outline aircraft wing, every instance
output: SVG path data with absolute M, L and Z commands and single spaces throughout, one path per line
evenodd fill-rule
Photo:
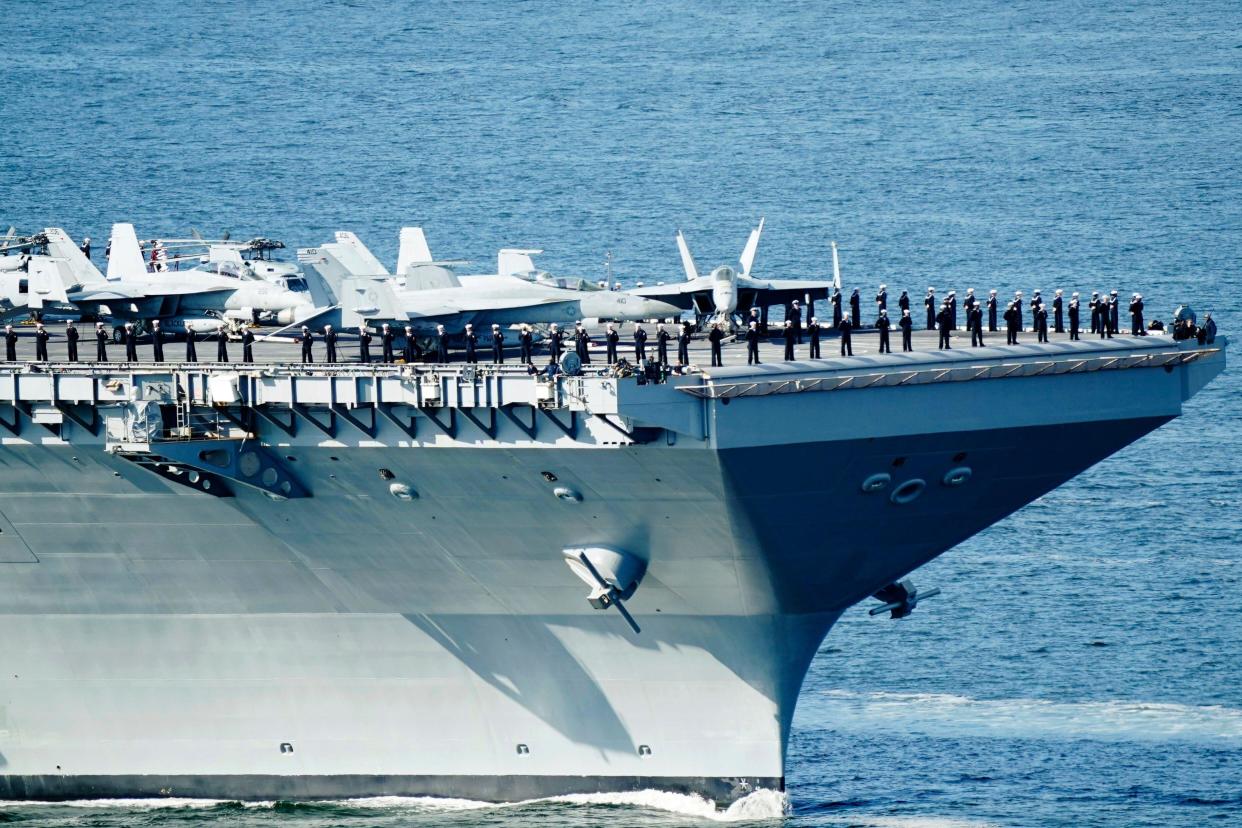
M 483 294 L 473 295 L 473 291 L 468 292 L 462 291 L 462 295 L 433 297 L 425 300 L 417 294 L 407 295 L 404 303 L 406 311 L 413 317 L 448 316 L 463 313 L 514 310 L 528 307 L 534 309 L 544 306 L 559 304 L 570 300 L 554 297 L 536 297 L 532 296 L 499 298 Z
M 831 281 L 790 279 L 751 280 L 754 284 L 745 284 L 739 279 L 739 287 L 746 288 L 752 288 L 765 294 L 766 298 L 787 301 L 794 299 L 802 299 L 808 295 L 814 300 L 825 299 L 830 295 L 833 286 Z
M 142 285 L 130 285 L 123 282 L 115 282 L 96 288 L 86 288 L 71 292 L 68 301 L 91 303 L 124 300 L 132 301 L 163 297 L 208 295 L 214 293 L 228 293 L 235 289 L 216 286 L 206 287 L 199 287 L 187 285 L 172 285 L 154 290 Z

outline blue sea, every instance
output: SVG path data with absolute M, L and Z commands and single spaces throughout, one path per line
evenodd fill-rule
M 622 283 L 680 278 L 673 233 L 683 228 L 701 267 L 735 260 L 752 225 L 766 217 L 756 275 L 826 277 L 835 239 L 846 286 L 944 290 L 1142 291 L 1151 317 L 1167 320 L 1180 302 L 1213 313 L 1225 335 L 1242 321 L 1242 4 L 1223 2 L 633 2 L 38 2 L 6 0 L 0 47 L 0 225 L 30 230 L 54 224 L 102 245 L 112 221 L 134 221 L 141 236 L 264 235 L 307 247 L 349 228 L 391 263 L 401 224 L 423 224 L 435 255 L 491 263 L 499 246 L 543 247 L 542 267 L 602 279 L 607 256 Z M 938 559 L 914 577 L 944 593 L 899 623 L 851 610 L 824 643 L 804 686 L 790 747 L 788 804 L 764 800 L 722 815 L 691 801 L 656 793 L 495 806 L 458 802 L 0 804 L 0 821 L 43 826 L 451 826 L 694 825 L 722 819 L 807 826 L 1242 826 L 1242 458 L 1242 383 L 1235 368 L 1194 399 L 1176 421 Z M 1069 439 L 1029 448 L 1032 453 L 1081 451 Z

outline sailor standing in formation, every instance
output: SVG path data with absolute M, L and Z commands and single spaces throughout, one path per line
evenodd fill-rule
M 821 328 L 817 320 L 819 319 L 812 317 L 807 326 L 810 344 L 809 351 L 809 358 L 814 359 L 820 359 L 821 345 Z M 881 310 L 881 315 L 885 312 Z
M 838 327 L 840 335 L 840 352 L 842 356 L 852 356 L 852 330 L 853 326 L 850 317 L 846 316 Z
M 757 322 L 750 322 L 746 332 L 747 352 L 747 365 L 760 364 L 759 349 L 760 334 Z
M 685 366 L 689 364 L 689 346 L 691 339 L 691 328 L 690 323 L 686 320 L 682 325 L 677 337 L 678 343 L 678 366 Z
M 1019 305 L 1015 302 L 1010 302 L 1004 314 L 1004 321 L 1006 322 L 1007 344 L 1014 345 L 1018 344 L 1018 332 L 1020 329 L 1020 313 L 1017 309 Z
M 708 336 L 711 348 L 711 363 L 712 367 L 723 367 L 722 350 L 722 342 L 724 338 L 724 333 L 719 323 L 713 323 Z M 787 319 L 786 324 L 789 324 Z
M 863 323 L 861 322 L 860 299 L 858 289 L 854 288 L 851 294 L 850 301 L 850 318 L 852 326 L 859 326 Z
M 450 343 L 449 336 L 443 324 L 437 324 L 437 364 L 447 364 L 449 361 L 449 351 Z M 409 328 L 407 325 L 407 333 L 405 349 L 407 353 L 412 353 L 412 349 L 410 343 Z
M 881 284 L 879 288 L 879 291 L 876 296 L 877 316 L 877 321 L 881 314 L 880 311 L 887 311 L 887 285 Z
M 16 350 L 18 335 L 11 324 L 6 324 L 5 329 L 5 335 L 6 361 L 13 362 L 17 361 Z
M 406 364 L 412 363 L 416 357 L 417 343 L 414 330 L 411 325 L 404 326 L 403 359 Z M 438 343 L 443 353 L 443 361 L 447 363 L 448 355 L 448 339 L 446 334 L 440 338 Z M 443 326 L 438 326 L 440 334 L 443 334 Z
M 389 323 L 383 323 L 381 330 L 382 363 L 394 363 L 394 349 L 393 345 L 395 338 L 395 334 L 391 329 Z
M 958 304 L 955 290 L 950 290 L 947 295 L 947 299 L 949 310 L 949 323 L 951 332 L 958 329 L 958 316 L 957 314 Z
M 668 343 L 671 338 L 663 323 L 658 323 L 656 336 L 657 348 L 657 361 L 661 366 L 665 366 L 669 364 L 668 353 Z M 757 328 L 758 322 L 752 319 L 750 325 Z
M 1132 335 L 1138 336 L 1147 335 L 1144 326 L 1144 305 L 1141 294 L 1134 293 L 1129 309 L 1132 320 Z
M 589 349 L 591 342 L 590 336 L 583 326 L 579 320 L 575 327 L 575 352 L 583 366 L 591 364 Z
M 163 347 L 164 343 L 164 335 L 159 320 L 157 319 L 152 321 L 152 337 L 153 357 L 154 361 L 162 363 L 165 360 Z
M 833 329 L 838 328 L 843 317 L 842 308 L 842 299 L 839 288 L 834 288 L 831 300 L 833 311 Z
M 882 309 L 877 320 L 876 325 L 879 330 L 879 353 L 891 353 L 890 335 L 891 325 L 891 320 L 888 318 L 886 309 Z
M 1091 316 L 1090 319 L 1090 334 L 1097 334 L 1099 331 L 1101 305 L 1098 292 L 1093 292 L 1088 304 Z
M 530 365 L 533 364 L 533 334 L 530 325 L 523 324 L 518 335 L 520 348 L 520 364 Z
M 802 314 L 799 301 L 795 299 L 792 301 L 789 312 L 786 318 L 786 322 L 792 324 L 785 327 L 792 327 L 797 344 L 802 344 Z
M 478 338 L 474 332 L 472 324 L 467 324 L 465 328 L 465 359 L 468 364 L 478 364 L 477 350 Z
M 216 334 L 217 346 L 217 362 L 224 363 L 229 362 L 227 349 L 228 337 L 227 331 L 224 324 L 220 323 L 217 328 Z
M 185 361 L 189 363 L 197 363 L 196 346 L 196 334 L 192 327 L 187 326 L 186 333 L 186 354 Z
M 924 301 L 926 310 L 926 330 L 936 330 L 937 306 L 934 287 L 929 287 Z
M 1053 302 L 1054 320 L 1054 331 L 1057 333 L 1064 333 L 1063 300 L 1063 289 L 1056 289 Z
M 1119 334 L 1119 307 L 1118 290 L 1111 290 L 1108 302 L 1108 319 L 1109 335 Z
M 936 318 L 939 334 L 938 349 L 951 349 L 951 343 L 950 342 L 952 326 L 952 313 L 950 306 L 949 300 L 947 297 L 942 304 L 941 308 Z
M 967 326 L 971 333 L 971 343 L 972 347 L 984 347 L 983 316 L 981 304 L 975 303 L 972 307 L 967 322 Z
M 72 320 L 66 321 L 66 337 L 69 362 L 77 362 L 79 358 L 78 355 L 78 345 L 79 333 Z
M 1036 306 L 1034 313 L 1035 317 L 1035 327 L 1037 334 L 1037 341 L 1041 343 L 1046 343 L 1049 341 L 1048 334 L 1048 315 L 1046 307 L 1041 303 Z
M 1080 323 L 1080 313 L 1079 292 L 1073 292 L 1071 298 L 1068 311 L 1069 317 L 1069 331 L 1071 340 L 1079 340 Z
M 636 362 L 641 366 L 645 361 L 646 357 L 645 350 L 646 342 L 648 337 L 646 332 L 640 323 L 636 323 L 634 333 L 634 342 Z
M 372 336 L 367 326 L 364 324 L 358 326 L 359 354 L 360 363 L 369 364 L 371 360 L 370 347 Z
M 618 353 L 619 333 L 617 332 L 613 323 L 608 323 L 605 334 L 606 356 L 606 364 L 611 365 L 615 364 L 618 360 Z
M 902 351 L 907 352 L 912 351 L 912 331 L 913 323 L 909 309 L 904 309 L 900 318 L 898 324 L 901 329 L 902 341 Z
M 329 364 L 335 364 L 337 361 L 337 334 L 330 323 L 324 326 L 323 337 L 325 348 L 325 362 Z
M 313 364 L 313 345 L 314 339 L 312 333 L 307 325 L 303 325 L 298 340 L 301 344 L 301 360 L 303 364 Z
M 242 329 L 241 339 L 243 350 L 243 363 L 254 363 L 253 349 L 253 345 L 255 338 L 253 331 L 248 326 Z
M 500 328 L 499 324 L 493 322 L 491 331 L 492 345 L 492 355 L 494 364 L 504 364 L 504 346 L 505 338 L 503 333 Z
M 35 335 L 36 341 L 36 361 L 44 362 L 48 362 L 48 340 L 50 335 L 41 321 L 36 323 L 36 331 Z
M 989 293 L 989 297 L 988 302 L 989 332 L 998 332 L 998 306 L 997 291 L 993 288 Z
M 556 323 L 552 323 L 550 327 L 549 340 L 549 348 L 550 362 L 554 363 L 558 362 L 563 351 L 563 336 Z
M 797 341 L 797 331 L 795 330 L 791 318 L 784 321 L 783 337 L 784 341 L 784 361 L 793 361 L 795 358 L 795 344 Z

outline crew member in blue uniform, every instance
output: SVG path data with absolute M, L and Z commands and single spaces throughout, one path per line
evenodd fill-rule
M 371 360 L 370 346 L 373 337 L 366 325 L 363 324 L 358 326 L 359 358 L 361 363 L 365 364 L 369 364 Z M 243 338 L 243 344 L 246 339 Z
M 1063 289 L 1056 289 L 1053 302 L 1054 331 L 1058 333 L 1064 333 L 1063 298 Z
M 879 311 L 885 311 L 887 308 L 887 286 L 882 283 L 876 296 L 877 318 L 878 319 L 880 315 Z
M 185 361 L 189 363 L 197 363 L 196 346 L 196 335 L 192 327 L 186 326 L 186 354 Z
M 477 351 L 478 336 L 474 333 L 472 324 L 466 323 L 464 334 L 465 352 L 465 362 L 469 364 L 478 364 Z
M 851 314 L 850 318 L 852 326 L 862 326 L 862 320 L 860 306 L 860 297 L 858 289 L 856 288 L 852 290 L 849 302 L 851 310 Z
M 618 361 L 618 353 L 619 333 L 617 332 L 613 323 L 608 323 L 605 334 L 606 354 L 606 363 L 611 366 Z
M 1032 321 L 1033 331 L 1038 332 L 1037 312 L 1039 308 L 1043 306 L 1043 300 L 1039 290 L 1035 290 L 1030 301 L 1030 309 Z
M 1107 301 L 1103 300 L 1100 304 L 1100 318 L 1098 328 L 1098 334 L 1100 339 L 1108 338 L 1112 338 L 1111 324 L 1109 318 L 1109 307 Z
M 68 356 L 68 361 L 75 362 L 79 360 L 78 351 L 78 346 L 79 332 L 71 319 L 66 322 L 66 336 Z
M 1023 293 L 1016 290 L 1012 304 L 1015 314 L 1017 329 L 1020 332 L 1024 330 L 1023 307 Z
M 821 329 L 817 318 L 811 318 L 807 326 L 809 338 L 809 359 L 821 359 Z
M 1119 305 L 1118 292 L 1115 290 L 1111 290 L 1108 302 L 1108 324 L 1110 337 L 1114 334 L 1119 334 Z
M 301 345 L 301 360 L 303 364 L 309 364 L 313 363 L 313 349 L 314 337 L 308 326 L 304 325 L 301 328 L 301 333 L 298 339 Z
M 1071 298 L 1068 310 L 1070 340 L 1079 340 L 1080 324 L 1080 309 L 1079 292 L 1073 292 Z
M 1088 304 L 1091 315 L 1090 334 L 1095 334 L 1099 332 L 1098 329 L 1101 316 L 1101 304 L 1098 292 L 1093 292 Z
M 332 325 L 327 323 L 324 328 L 323 337 L 325 348 L 325 362 L 329 364 L 335 364 L 337 361 L 337 351 L 336 347 L 337 341 L 337 334 Z
M 904 314 L 905 311 L 909 310 L 911 305 L 907 290 L 902 290 L 898 300 L 899 310 Z M 899 316 L 903 314 L 899 314 Z
M 795 358 L 795 345 L 797 341 L 797 332 L 794 328 L 791 319 L 786 319 L 784 323 L 784 328 L 782 333 L 784 341 L 784 357 L 785 361 L 793 361 Z
M 575 328 L 575 352 L 583 366 L 591 364 L 589 349 L 591 342 L 589 334 L 584 327 L 581 322 L 577 322 Z
M 972 306 L 967 322 L 967 326 L 971 333 L 971 343 L 972 347 L 982 347 L 985 345 L 983 327 L 983 318 L 982 305 L 977 303 Z
M 226 329 L 223 323 L 218 325 L 216 333 L 217 347 L 217 362 L 222 363 L 228 363 L 229 361 L 227 350 L 228 337 Z
M 251 328 L 248 326 L 242 329 L 241 340 L 243 348 L 243 363 L 254 363 L 253 348 L 253 344 L 255 340 L 254 334 Z
M 838 328 L 840 335 L 840 352 L 842 356 L 852 356 L 852 338 L 851 334 L 853 327 L 850 317 L 846 316 L 842 320 Z
M 891 353 L 890 335 L 891 325 L 891 321 L 888 317 L 886 309 L 882 309 L 877 320 L 876 325 L 879 331 L 879 353 Z
M 132 323 L 127 322 L 122 329 L 122 342 L 125 346 L 126 362 L 138 362 L 137 347 L 137 336 Z
M 757 322 L 751 321 L 746 331 L 747 353 L 747 365 L 760 364 L 759 351 L 760 333 Z
M 17 361 L 16 351 L 16 347 L 18 339 L 18 335 L 14 329 L 12 324 L 6 324 L 5 329 L 5 333 L 6 361 L 13 362 Z
M 802 340 L 802 314 L 799 301 L 795 299 L 791 303 L 786 319 L 792 325 L 787 327 L 792 327 L 797 344 L 801 344 Z
M 645 351 L 646 343 L 648 336 L 641 323 L 635 323 L 634 337 L 635 357 L 638 364 L 641 365 L 645 362 L 646 356 Z
M 949 318 L 950 330 L 956 330 L 958 326 L 957 323 L 958 319 L 957 314 L 958 303 L 955 290 L 950 290 L 947 296 L 948 307 L 950 313 Z
M 938 349 L 951 349 L 952 314 L 950 308 L 949 301 L 946 297 L 936 318 L 939 334 Z
M 968 288 L 966 297 L 963 302 L 963 307 L 968 331 L 970 327 L 973 309 L 979 304 L 977 299 L 974 294 L 975 288 Z
M 683 323 L 678 335 L 678 366 L 685 366 L 689 364 L 689 356 L 688 352 L 691 339 L 691 324 L 687 321 Z
M 926 312 L 926 330 L 936 330 L 937 303 L 934 288 L 929 286 L 924 300 Z
M 520 364 L 533 365 L 533 334 L 529 324 L 523 324 L 520 329 L 519 335 L 520 355 Z
M 1048 332 L 1048 313 L 1046 307 L 1041 303 L 1036 307 L 1035 314 L 1035 327 L 1037 334 L 1037 341 L 1041 343 L 1045 343 L 1049 341 Z
M 912 351 L 912 333 L 913 321 L 909 309 L 902 310 L 902 315 L 898 323 L 901 330 L 902 338 L 902 352 L 908 352 Z
M 491 327 L 492 353 L 492 360 L 494 364 L 504 364 L 504 349 L 505 337 L 498 323 L 493 323 Z
M 989 325 L 988 328 L 989 332 L 998 332 L 998 306 L 997 291 L 993 289 L 989 291 L 989 297 L 987 301 Z
M 50 335 L 41 321 L 36 324 L 35 340 L 36 338 L 36 361 L 44 362 L 48 362 L 48 340 Z
M 712 367 L 723 367 L 722 352 L 722 341 L 725 335 L 719 323 L 713 322 L 708 337 L 711 349 L 711 363 Z M 785 324 L 789 324 L 788 319 Z
M 563 335 L 556 323 L 552 323 L 550 327 L 549 338 L 549 348 L 550 362 L 554 363 L 558 362 L 563 351 Z
M 838 328 L 843 317 L 842 304 L 842 297 L 839 288 L 834 287 L 831 299 L 833 310 L 833 328 Z
M 383 323 L 381 330 L 381 340 L 382 356 L 381 360 L 383 363 L 390 364 L 394 362 L 394 341 L 396 337 L 395 333 L 391 329 L 389 323 Z
M 1004 321 L 1006 322 L 1007 344 L 1012 345 L 1018 344 L 1018 333 L 1020 329 L 1020 316 L 1016 302 L 1010 302 L 1004 314 Z
M 411 325 L 404 325 L 403 360 L 406 364 L 411 364 L 415 361 L 417 354 L 417 343 L 415 333 Z M 439 349 L 437 353 L 437 360 L 442 363 L 447 363 L 449 355 L 449 337 L 443 325 L 437 325 L 437 344 Z
M 106 348 L 108 337 L 107 333 L 102 322 L 96 322 L 97 362 L 108 362 Z
M 672 337 L 667 331 L 663 323 L 658 323 L 656 336 L 657 350 L 657 361 L 662 366 L 666 366 L 669 364 L 668 355 L 668 343 Z M 750 325 L 757 328 L 758 324 L 758 320 L 752 319 Z
M 159 320 L 157 319 L 152 321 L 152 335 L 153 357 L 154 361 L 161 363 L 165 360 L 163 347 L 164 343 L 164 335 Z
M 1146 334 L 1144 327 L 1144 305 L 1141 294 L 1135 293 L 1129 308 L 1132 322 L 1132 335 L 1141 336 Z
M 81 251 L 88 260 L 91 259 L 91 241 L 90 237 L 85 237 L 80 248 Z
M 1217 325 L 1212 317 L 1211 311 L 1205 314 L 1204 326 L 1202 326 L 1203 344 L 1214 344 L 1217 333 Z

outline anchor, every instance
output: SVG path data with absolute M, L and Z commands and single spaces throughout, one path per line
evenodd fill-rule
M 614 606 L 636 635 L 642 631 L 623 603 L 634 594 L 645 571 L 645 562 L 630 554 L 600 547 L 564 549 L 563 553 L 566 563 L 573 572 L 592 589 L 587 599 L 591 606 L 600 611 Z
M 940 588 L 933 588 L 920 592 L 911 579 L 904 580 L 887 585 L 872 595 L 875 598 L 885 603 L 881 606 L 870 609 L 869 616 L 876 616 L 886 612 L 890 612 L 890 619 L 896 619 L 903 618 L 911 614 L 921 600 L 933 597 L 941 593 Z

